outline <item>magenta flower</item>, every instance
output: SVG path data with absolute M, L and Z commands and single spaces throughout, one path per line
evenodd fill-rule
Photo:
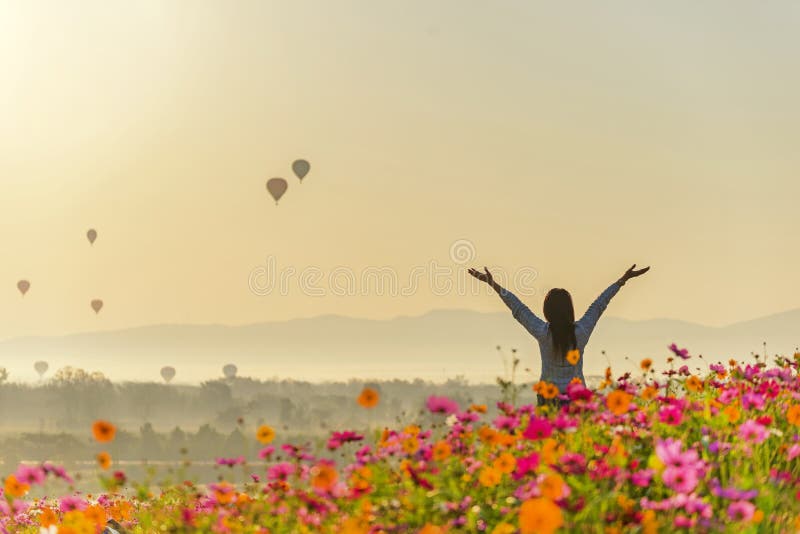
M 654 472 L 652 469 L 643 469 L 645 470 L 638 471 L 631 473 L 631 483 L 636 486 L 641 487 L 646 487 L 650 485 Z
M 360 441 L 364 439 L 364 436 L 352 431 L 345 431 L 341 432 L 334 432 L 326 445 L 329 450 L 336 450 L 346 443 Z
M 681 410 L 676 406 L 667 406 L 659 409 L 659 420 L 664 423 L 674 426 L 680 425 L 683 419 L 683 414 Z
M 456 414 L 459 410 L 458 404 L 454 401 L 444 396 L 433 396 L 428 397 L 426 404 L 428 410 L 434 413 L 449 414 Z
M 668 348 L 678 357 L 684 360 L 691 358 L 688 352 L 688 349 L 684 348 L 680 350 L 674 342 Z
M 548 438 L 553 433 L 553 427 L 547 418 L 537 417 L 532 417 L 523 435 L 526 439 L 535 440 Z
M 527 474 L 535 471 L 539 464 L 539 455 L 535 452 L 532 453 L 524 457 L 517 459 L 516 468 L 512 475 L 513 480 L 520 480 Z

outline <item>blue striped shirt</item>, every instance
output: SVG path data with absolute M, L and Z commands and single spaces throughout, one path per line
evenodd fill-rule
M 583 373 L 583 359 L 584 349 L 597 322 L 612 298 L 622 286 L 616 281 L 610 286 L 591 304 L 582 318 L 575 322 L 575 331 L 577 347 L 580 352 L 580 359 L 576 365 L 571 365 L 562 355 L 555 352 L 549 323 L 544 321 L 537 316 L 511 292 L 507 290 L 501 291 L 500 296 L 511 311 L 513 315 L 539 343 L 542 366 L 540 380 L 555 384 L 562 393 L 566 391 L 566 387 L 572 379 L 578 377 L 585 385 L 585 379 Z

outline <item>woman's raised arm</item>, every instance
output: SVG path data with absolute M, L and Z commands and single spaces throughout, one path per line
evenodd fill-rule
M 547 323 L 537 316 L 511 292 L 499 285 L 493 278 L 491 274 L 485 266 L 484 273 L 471 268 L 467 271 L 474 277 L 488 284 L 499 294 L 501 298 L 511 311 L 514 318 L 528 330 L 537 340 L 545 336 L 547 331 Z

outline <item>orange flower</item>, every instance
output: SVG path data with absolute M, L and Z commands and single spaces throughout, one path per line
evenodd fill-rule
M 101 506 L 97 505 L 93 505 L 86 508 L 83 513 L 85 518 L 91 522 L 96 526 L 100 527 L 105 525 L 107 521 L 107 515 L 105 511 Z
M 112 461 L 110 454 L 106 452 L 100 452 L 96 457 L 97 462 L 101 469 L 106 470 L 110 468 Z
M 557 531 L 564 523 L 562 511 L 552 500 L 545 498 L 537 498 L 527 500 L 520 505 L 519 518 L 520 534 L 551 534 Z
M 402 448 L 404 452 L 408 455 L 412 455 L 419 450 L 419 441 L 414 437 L 410 437 L 402 440 Z
M 736 406 L 730 405 L 723 410 L 723 413 L 727 418 L 730 423 L 736 423 L 740 418 L 741 414 L 739 409 Z
M 493 487 L 500 483 L 502 475 L 500 471 L 492 467 L 484 467 L 481 471 L 479 477 L 479 481 L 483 486 L 488 487 Z
M 451 445 L 445 441 L 439 441 L 434 445 L 433 450 L 433 458 L 437 461 L 444 461 L 451 455 L 452 449 Z
M 262 444 L 268 444 L 272 442 L 275 437 L 275 433 L 274 429 L 267 425 L 262 425 L 257 429 L 256 436 L 257 440 Z
M 550 399 L 554 398 L 558 395 L 559 391 L 556 385 L 554 384 L 543 381 L 539 381 L 534 387 L 534 391 L 546 399 Z
M 421 428 L 416 425 L 412 424 L 407 426 L 406 426 L 403 431 L 404 433 L 409 435 L 412 436 L 416 436 L 420 434 L 421 430 Z
M 621 390 L 615 390 L 608 395 L 606 399 L 606 406 L 616 415 L 621 415 L 627 412 L 631 402 L 632 396 L 626 392 Z
M 14 498 L 20 498 L 27 494 L 30 488 L 30 486 L 17 480 L 16 476 L 12 474 L 8 476 L 5 480 L 4 488 L 6 494 Z
M 487 409 L 487 407 L 484 403 L 483 405 L 472 404 L 469 409 L 469 411 L 471 411 L 481 413 L 486 413 Z
M 796 426 L 800 426 L 800 405 L 794 404 L 788 408 L 786 414 L 787 420 L 791 425 Z
M 480 440 L 485 443 L 491 442 L 495 436 L 497 432 L 489 426 L 484 425 L 479 429 L 478 434 Z
M 222 483 L 217 484 L 214 490 L 214 495 L 216 499 L 219 503 L 224 505 L 232 503 L 235 496 L 235 487 L 229 483 L 225 482 L 220 482 Z
M 313 487 L 320 490 L 327 491 L 331 489 L 338 480 L 338 475 L 335 469 L 330 465 L 324 462 L 318 464 L 311 469 L 311 483 Z
M 112 423 L 101 420 L 93 422 L 92 430 L 95 440 L 101 443 L 110 442 L 115 438 L 116 428 Z
M 427 523 L 419 532 L 418 534 L 444 534 L 447 532 L 445 528 Z
M 51 526 L 58 524 L 58 517 L 56 513 L 50 508 L 43 508 L 38 517 L 40 527 L 47 529 Z
M 612 374 L 611 367 L 607 367 L 605 371 L 605 380 L 611 382 L 613 378 Z
M 652 400 L 657 397 L 658 392 L 657 388 L 653 386 L 647 386 L 642 390 L 641 394 L 641 398 L 646 401 Z
M 357 400 L 359 405 L 365 408 L 371 408 L 375 407 L 378 403 L 379 399 L 379 394 L 375 390 L 371 388 L 365 387 L 359 396 Z
M 580 358 L 580 354 L 579 350 L 575 349 L 568 351 L 566 355 L 566 359 L 571 365 L 575 365 L 579 362 Z
M 651 358 L 645 358 L 645 359 L 641 360 L 640 365 L 641 369 L 645 372 L 649 371 L 651 368 L 653 363 Z
M 703 381 L 696 376 L 693 375 L 686 379 L 684 384 L 685 388 L 689 391 L 697 393 L 702 391 L 703 387 Z
M 513 455 L 509 453 L 502 453 L 499 457 L 495 459 L 493 463 L 493 467 L 497 470 L 502 473 L 509 474 L 513 472 L 516 467 L 516 461 Z
M 564 494 L 565 484 L 562 478 L 557 474 L 550 474 L 545 477 L 539 486 L 542 496 L 546 497 L 555 501 L 561 498 Z

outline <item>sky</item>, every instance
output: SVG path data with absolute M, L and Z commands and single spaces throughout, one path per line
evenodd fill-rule
M 114 329 L 161 323 L 244 324 L 329 314 L 382 319 L 440 309 L 504 310 L 501 300 L 466 281 L 465 268 L 491 266 L 536 311 L 550 287 L 567 287 L 580 311 L 633 263 L 653 266 L 650 273 L 627 284 L 607 313 L 629 319 L 671 318 L 719 326 L 799 307 L 797 199 L 799 195 L 800 81 L 800 4 L 784 0 L 766 4 L 737 1 L 644 3 L 425 1 L 82 1 L 79 9 L 61 2 L 8 0 L 0 8 L 0 338 Z M 271 177 L 287 178 L 289 190 L 277 206 L 264 187 Z M 308 159 L 312 169 L 302 183 L 290 171 L 297 158 Z M 397 291 L 368 282 L 376 271 L 397 281 Z M 17 280 L 29 279 L 32 287 L 24 299 L 16 290 Z M 266 272 L 285 277 L 284 287 L 270 286 Z M 99 315 L 88 304 L 97 297 L 106 304 Z M 92 247 L 85 237 L 90 227 L 100 235 Z

